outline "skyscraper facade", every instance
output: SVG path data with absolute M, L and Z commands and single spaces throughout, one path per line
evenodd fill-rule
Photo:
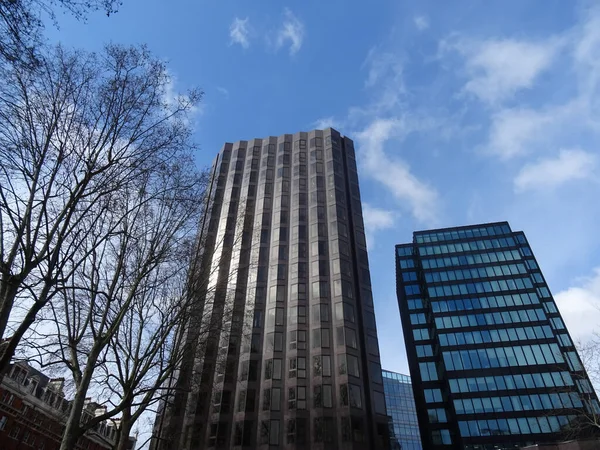
M 526 238 L 522 232 L 513 232 L 507 222 L 418 232 L 414 233 L 413 243 L 396 246 L 397 292 L 419 423 L 424 449 L 446 448 L 473 450 L 516 448 L 521 445 L 559 440 L 575 429 L 585 432 L 585 422 L 578 413 L 583 410 L 600 412 L 598 401 L 567 330 Z
M 225 144 L 214 162 L 206 220 L 202 227 L 205 240 L 202 267 L 210 267 L 208 284 L 215 287 L 198 298 L 195 313 L 205 318 L 209 310 L 212 322 L 219 325 L 205 337 L 189 332 L 189 351 L 175 381 L 175 397 L 158 432 L 164 447 L 192 450 L 210 448 L 297 448 L 358 449 L 387 448 L 388 428 L 356 164 L 353 142 L 331 128 Z
M 409 376 L 387 370 L 383 370 L 383 379 L 387 410 L 389 416 L 391 417 L 393 430 L 392 438 L 396 444 L 396 448 L 403 450 L 422 450 L 421 442 L 411 381 Z

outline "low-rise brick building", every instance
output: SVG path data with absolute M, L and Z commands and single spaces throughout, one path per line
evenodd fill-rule
M 5 450 L 57 450 L 60 446 L 65 423 L 72 403 L 64 397 L 64 378 L 52 379 L 22 361 L 11 366 L 0 384 L 0 449 Z M 77 443 L 77 448 L 83 450 L 98 450 L 113 449 L 117 436 L 117 429 L 114 423 L 107 421 L 101 423 L 94 429 L 85 434 Z M 83 421 L 105 412 L 105 408 L 87 399 Z M 129 450 L 133 450 L 135 446 L 135 439 L 130 438 Z

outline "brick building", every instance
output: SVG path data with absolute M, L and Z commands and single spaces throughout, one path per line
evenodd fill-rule
M 5 450 L 57 450 L 60 446 L 61 439 L 71 403 L 64 395 L 64 378 L 51 379 L 22 361 L 9 366 L 8 375 L 0 382 L 0 449 Z M 117 437 L 117 429 L 113 422 L 103 422 L 95 429 L 89 432 L 78 441 L 77 448 L 83 450 L 97 450 L 112 449 Z M 87 399 L 84 414 L 85 421 L 105 411 L 106 408 Z M 133 450 L 135 446 L 135 438 L 130 438 L 129 450 Z

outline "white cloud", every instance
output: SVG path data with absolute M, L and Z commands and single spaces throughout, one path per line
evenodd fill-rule
M 442 45 L 447 49 L 453 49 L 464 56 L 466 69 L 469 80 L 464 87 L 464 91 L 474 95 L 482 101 L 493 105 L 512 97 L 517 91 L 532 87 L 537 77 L 545 70 L 549 68 L 562 44 L 561 40 L 552 38 L 544 41 L 535 42 L 523 41 L 512 39 L 494 39 L 482 41 L 468 40 L 460 40 L 455 43 Z
M 579 341 L 585 341 L 592 337 L 594 332 L 600 332 L 600 267 L 596 267 L 591 276 L 580 279 L 577 286 L 573 286 L 554 295 L 555 300 L 568 329 L 574 340 Z
M 242 19 L 235 17 L 230 27 L 230 45 L 237 44 L 241 45 L 243 48 L 247 49 L 250 45 L 249 39 L 250 35 L 250 31 L 249 18 Z
M 371 206 L 369 203 L 363 203 L 363 214 L 365 229 L 371 232 L 373 232 L 393 227 L 395 220 L 395 214 L 391 211 Z
M 573 56 L 578 67 L 578 71 L 580 76 L 581 94 L 589 100 L 596 98 L 594 95 L 600 81 L 600 7 L 596 7 L 586 11 L 585 15 L 586 19 L 576 34 L 574 39 L 575 43 L 574 47 Z
M 423 31 L 429 28 L 429 22 L 427 18 L 427 17 L 421 15 L 413 17 L 413 21 L 416 27 L 419 31 Z
M 521 156 L 531 150 L 533 142 L 537 141 L 546 136 L 542 131 L 551 127 L 553 123 L 559 120 L 562 113 L 556 110 L 545 112 L 532 109 L 518 108 L 507 108 L 494 113 L 491 118 L 491 124 L 489 134 L 489 139 L 486 147 L 489 152 L 498 156 L 503 159 L 509 159 L 517 156 Z
M 592 177 L 595 171 L 598 160 L 598 156 L 578 149 L 564 149 L 559 152 L 558 157 L 541 159 L 534 163 L 525 165 L 515 179 L 514 183 L 516 191 L 533 190 L 547 190 L 555 188 L 569 181 L 586 179 Z
M 323 129 L 330 128 L 330 127 L 338 130 L 342 127 L 343 123 L 343 122 L 340 121 L 331 116 L 327 117 L 321 118 L 314 122 L 313 127 L 316 129 Z
M 369 52 L 362 66 L 362 67 L 369 66 L 369 72 L 365 83 L 365 87 L 370 87 L 377 86 L 382 82 L 388 85 L 392 80 L 400 91 L 405 92 L 403 76 L 403 65 L 401 60 L 396 54 L 389 52 L 379 52 L 375 46 Z
M 275 43 L 276 49 L 280 49 L 284 45 L 289 42 L 289 49 L 290 55 L 293 55 L 299 51 L 302 45 L 304 37 L 304 25 L 287 7 L 284 11 L 284 21 L 277 33 Z
M 227 98 L 229 97 L 229 93 L 228 89 L 224 88 L 225 87 L 218 86 L 216 89 L 217 91 Z
M 447 131 L 444 125 L 430 115 L 423 116 L 408 108 L 405 101 L 407 94 L 404 83 L 402 57 L 395 52 L 381 52 L 376 48 L 372 48 L 369 52 L 362 67 L 369 67 L 364 86 L 368 89 L 370 99 L 366 104 L 349 108 L 347 116 L 340 122 L 331 118 L 321 119 L 318 124 L 342 123 L 346 127 L 355 129 L 352 133 L 356 141 L 358 163 L 363 174 L 379 183 L 397 199 L 402 208 L 409 210 L 418 221 L 429 225 L 437 223 L 439 194 L 432 186 L 422 181 L 414 174 L 406 161 L 395 154 L 393 145 L 398 146 L 411 134 L 435 129 L 440 136 Z
M 392 139 L 400 141 L 408 134 L 418 128 L 418 124 L 411 124 L 404 118 L 392 118 L 390 119 L 375 119 L 361 132 L 357 133 L 361 162 L 367 175 L 382 184 L 402 203 L 407 205 L 417 220 L 428 224 L 435 223 L 437 219 L 437 211 L 438 195 L 435 189 L 420 180 L 412 173 L 407 163 L 400 159 L 390 157 L 384 150 L 385 144 Z
M 388 229 L 394 226 L 396 215 L 393 211 L 377 208 L 372 206 L 368 203 L 363 202 L 362 209 L 363 207 L 363 217 L 367 242 L 367 246 L 372 249 L 375 241 L 375 233 L 381 230 Z

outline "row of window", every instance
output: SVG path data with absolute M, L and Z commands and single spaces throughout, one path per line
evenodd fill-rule
M 425 272 L 425 281 L 428 283 L 467 280 L 481 278 L 488 278 L 519 275 L 527 274 L 528 272 L 524 264 L 519 263 L 517 264 L 512 264 L 498 265 L 467 269 L 461 269 L 441 271 L 431 272 Z M 406 275 L 410 276 L 416 272 L 404 272 L 402 276 Z M 413 281 L 405 279 L 404 281 Z
M 518 323 L 524 323 L 542 321 L 546 321 L 546 316 L 542 308 L 519 310 L 514 310 L 490 313 L 472 314 L 456 316 L 435 317 L 435 326 L 439 329 L 470 327 L 493 325 L 498 325 Z M 419 316 L 419 314 L 411 314 L 411 320 L 413 316 Z
M 541 388 L 555 388 L 567 386 L 573 386 L 573 380 L 570 373 L 566 371 L 560 372 L 549 372 L 506 375 L 483 377 L 477 377 L 453 379 L 449 379 L 450 388 L 451 392 L 456 393 L 481 392 L 492 391 L 511 390 Z
M 365 437 L 364 428 L 362 419 L 358 417 L 340 417 L 340 424 L 341 436 L 343 442 L 365 442 Z M 334 417 L 315 417 L 313 420 L 313 439 L 315 443 L 327 443 L 334 442 L 337 431 Z M 287 419 L 286 426 L 286 436 L 285 440 L 287 444 L 296 444 L 305 445 L 307 440 L 307 434 L 309 427 L 307 423 L 307 418 L 296 418 Z M 261 421 L 259 431 L 259 444 L 264 445 L 268 444 L 274 446 L 280 446 L 280 420 L 273 419 L 268 421 Z M 243 432 L 241 422 L 236 423 L 236 431 L 234 434 L 234 445 L 251 445 L 250 437 L 252 433 L 246 432 L 246 428 L 251 429 L 250 425 L 250 421 L 244 421 Z
M 483 282 L 428 287 L 428 292 L 430 297 L 439 297 L 457 295 L 462 295 L 488 293 L 498 292 L 512 290 L 518 290 L 533 289 L 533 284 L 530 277 L 524 278 L 514 278 L 506 280 L 482 281 Z M 408 292 L 415 289 L 406 290 L 410 285 L 404 287 L 407 295 L 412 295 Z M 417 290 L 416 294 L 421 293 Z
M 439 334 L 439 341 L 441 346 L 452 346 L 470 344 L 476 344 L 498 342 L 510 342 L 531 340 L 538 339 L 550 339 L 554 338 L 554 334 L 550 326 L 539 326 L 499 329 L 493 329 L 473 331 L 467 331 L 455 333 Z
M 540 301 L 536 293 L 531 292 L 529 293 L 524 293 L 482 297 L 478 298 L 470 298 L 450 300 L 431 301 L 431 305 L 433 312 L 447 312 L 468 310 L 518 306 L 534 304 L 539 304 Z
M 359 361 L 356 356 L 345 354 L 338 355 L 338 371 L 339 375 L 349 375 L 360 379 Z M 313 376 L 317 376 L 328 377 L 332 376 L 331 355 L 315 355 L 313 358 Z M 294 357 L 288 359 L 288 378 L 306 378 L 307 374 L 307 363 L 305 357 Z M 279 358 L 270 358 L 265 361 L 265 379 L 271 379 L 278 380 L 282 379 L 283 364 L 283 360 Z M 373 381 L 377 383 L 382 383 L 381 372 L 381 366 L 375 362 L 370 362 L 370 368 L 373 375 Z
M 426 245 L 418 246 L 418 251 L 421 256 L 426 256 L 444 254 L 449 253 L 468 252 L 481 250 L 496 249 L 516 246 L 516 240 L 512 237 L 508 237 L 504 238 L 487 239 L 465 242 L 458 242 L 449 244 L 435 245 Z
M 362 396 L 360 386 L 351 384 L 342 384 L 339 388 L 339 402 L 340 406 L 362 409 Z M 313 394 L 312 399 L 314 408 L 333 408 L 333 389 L 332 385 L 326 384 L 313 385 Z M 303 410 L 307 409 L 307 387 L 303 386 L 293 386 L 288 388 L 287 410 Z M 280 411 L 282 408 L 282 389 L 278 387 L 272 387 L 263 389 L 262 411 Z M 255 400 L 253 396 L 248 396 L 249 391 L 241 391 L 238 400 L 237 411 L 253 411 Z M 214 402 L 215 406 L 223 406 L 223 400 L 220 395 Z M 252 405 L 247 405 L 249 401 Z
M 435 258 L 426 258 L 421 260 L 422 267 L 425 269 L 432 269 L 459 266 L 463 266 L 479 264 L 486 264 L 498 262 L 503 262 L 518 261 L 522 259 L 520 252 L 516 250 L 502 250 L 491 252 Z M 538 267 L 532 259 L 533 264 L 530 268 Z
M 458 399 L 454 400 L 455 410 L 457 414 L 463 414 L 505 412 L 541 410 L 551 410 L 565 408 L 580 408 L 584 405 L 576 392 L 563 393 L 537 394 L 514 396 Z
M 474 298 L 470 298 L 450 300 L 438 300 L 430 302 L 431 307 L 434 313 L 493 308 L 520 306 L 534 304 L 541 304 L 537 293 L 530 292 L 528 293 L 512 294 Z M 424 307 L 422 299 L 408 299 L 407 303 L 409 310 L 423 309 Z M 549 313 L 557 313 L 558 311 L 555 305 L 552 301 L 546 301 L 542 303 L 545 310 Z
M 446 366 L 446 370 L 465 370 L 487 368 L 525 366 L 563 363 L 564 361 L 557 344 L 540 344 L 538 345 L 530 345 L 481 349 L 443 352 L 444 362 Z
M 493 436 L 498 435 L 510 435 L 529 434 L 552 433 L 559 432 L 563 427 L 567 427 L 574 416 L 544 416 L 540 417 L 533 417 L 509 419 L 496 419 L 472 421 L 459 421 L 459 427 L 461 436 L 466 437 Z
M 459 229 L 452 231 L 440 231 L 436 232 L 415 234 L 416 243 L 425 243 L 449 240 L 464 239 L 476 237 L 485 237 L 499 235 L 510 234 L 511 232 L 510 227 L 506 224 L 501 225 L 490 225 L 482 227 L 474 228 Z

